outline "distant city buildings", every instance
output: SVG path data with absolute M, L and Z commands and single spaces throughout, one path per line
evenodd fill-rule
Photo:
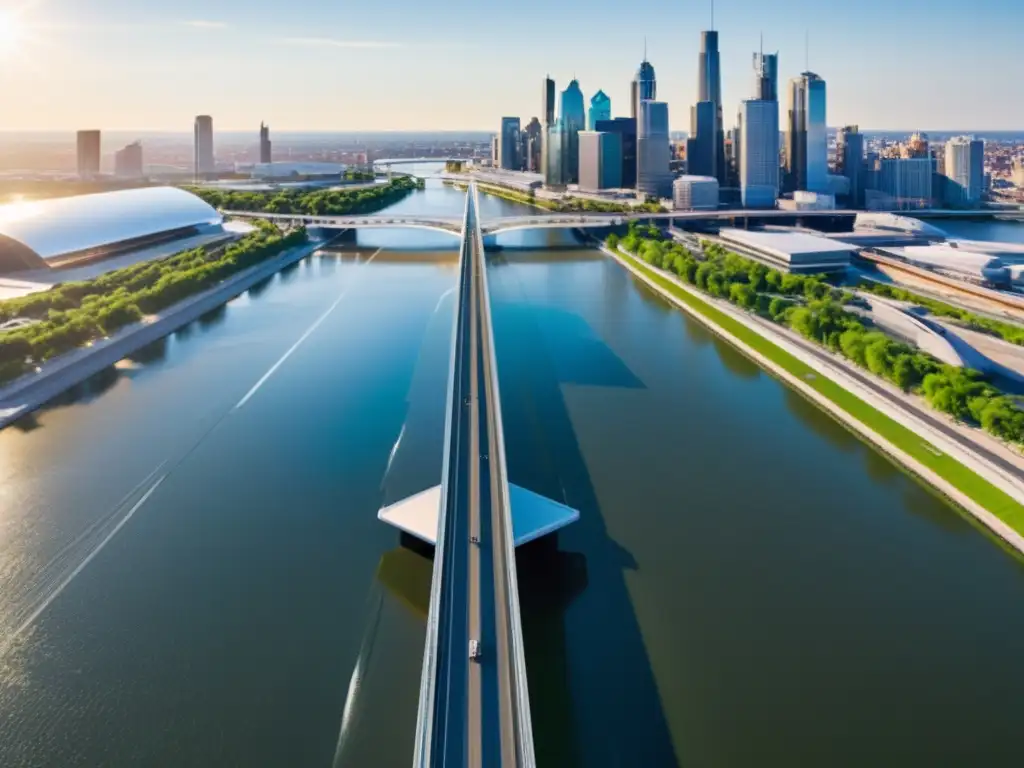
M 195 117 L 194 128 L 194 171 L 197 178 L 214 174 L 216 170 L 214 155 L 213 132 L 213 121 L 211 116 L 203 115 Z
M 790 81 L 786 131 L 786 168 L 787 188 L 792 191 L 806 191 L 828 193 L 828 147 L 826 113 L 826 83 L 816 73 L 806 72 Z
M 77 168 L 78 176 L 83 179 L 90 179 L 99 175 L 100 169 L 101 147 L 101 132 L 97 130 L 79 130 L 77 134 Z
M 672 176 L 670 170 L 671 152 L 670 147 L 668 109 L 667 104 L 663 102 L 644 100 L 640 102 L 640 115 L 637 134 L 637 192 L 650 197 L 665 198 L 672 196 Z
M 496 157 L 495 166 L 505 170 L 521 170 L 519 155 L 520 131 L 520 117 L 502 117 L 501 122 L 501 128 L 498 138 L 498 149 Z
M 597 122 L 611 119 L 611 100 L 601 89 L 591 98 L 590 107 L 588 113 L 587 130 L 591 131 L 595 131 Z
M 945 202 L 949 205 L 960 208 L 970 208 L 979 206 L 983 197 L 985 179 L 984 158 L 984 142 L 972 137 L 959 137 L 948 140 L 945 149 L 945 180 L 944 184 Z
M 607 131 L 581 131 L 579 135 L 579 186 L 580 190 L 594 192 L 607 189 L 616 189 L 622 187 L 622 139 L 619 133 Z
M 269 127 L 265 125 L 261 122 L 260 130 L 259 149 L 259 162 L 262 164 L 268 164 L 272 162 L 272 144 L 269 133 Z
M 144 177 L 143 152 L 141 143 L 136 141 L 115 152 L 115 176 L 124 179 L 138 179 Z

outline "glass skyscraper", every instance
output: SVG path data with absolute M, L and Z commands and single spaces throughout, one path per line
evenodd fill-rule
M 567 173 L 566 155 L 568 147 L 568 134 L 561 118 L 557 118 L 547 130 L 545 143 L 546 149 L 545 155 L 544 184 L 549 187 L 556 188 L 563 188 L 569 183 Z
M 725 150 L 721 90 L 720 60 L 718 48 L 718 32 L 713 30 L 701 32 L 701 46 L 698 63 L 698 105 L 691 111 L 691 131 L 703 129 L 707 132 L 703 136 L 697 135 L 694 147 L 701 156 L 695 159 L 701 174 L 713 176 L 723 184 L 726 180 Z M 706 120 L 708 108 L 712 111 L 713 119 L 709 126 Z M 711 107 L 700 105 L 710 103 Z
M 577 81 L 573 79 L 561 95 L 560 114 L 559 118 L 563 125 L 566 135 L 567 144 L 564 149 L 566 170 L 568 177 L 567 183 L 576 183 L 578 179 L 579 158 L 578 145 L 578 134 L 580 130 L 584 130 L 586 125 L 586 117 L 584 97 Z
M 672 177 L 670 169 L 671 152 L 670 147 L 668 109 L 666 102 L 643 100 L 640 104 L 640 118 L 638 122 L 637 145 L 637 191 L 646 195 L 661 198 L 671 197 L 672 192 Z
M 657 91 L 655 70 L 647 60 L 645 50 L 645 57 L 638 69 L 631 86 L 631 117 L 639 119 L 639 103 L 644 100 L 655 100 Z
M 508 170 L 520 170 L 519 150 L 521 125 L 519 117 L 502 117 L 501 122 L 501 130 L 499 135 L 498 152 L 498 164 L 501 169 Z
M 598 121 L 611 119 L 611 102 L 609 97 L 600 89 L 592 98 L 588 114 L 587 127 L 589 131 L 597 130 L 596 125 Z
M 826 83 L 817 74 L 806 72 L 790 81 L 787 119 L 786 164 L 788 189 L 824 193 L 829 192 L 827 140 L 826 103 Z
M 740 138 L 739 168 L 742 203 L 744 207 L 759 208 L 775 208 L 779 190 L 779 110 L 777 101 L 757 99 L 742 101 L 740 111 L 743 129 Z
M 614 132 L 584 131 L 579 133 L 580 151 L 580 172 L 579 189 L 586 191 L 595 191 L 620 188 L 622 183 L 622 166 L 621 135 Z
M 609 120 L 602 120 L 597 122 L 595 130 L 603 132 L 613 132 L 619 134 L 621 141 L 622 167 L 620 187 L 632 189 L 636 187 L 637 161 L 637 119 L 629 117 L 620 117 Z
M 955 137 L 947 142 L 945 150 L 945 201 L 950 205 L 957 207 L 975 207 L 981 203 L 984 185 L 984 141 L 971 137 Z
M 709 101 L 702 101 L 691 107 L 690 135 L 687 141 L 687 171 L 690 175 L 718 177 L 715 171 L 714 154 L 714 138 L 716 134 L 716 107 L 714 103 Z
M 778 54 L 766 54 L 758 52 L 753 55 L 755 78 L 755 99 L 769 101 L 778 101 Z
M 865 204 L 865 193 L 867 177 L 867 169 L 865 161 L 865 150 L 864 135 L 860 133 L 858 126 L 846 126 L 840 130 L 837 142 L 837 172 L 849 180 L 849 205 L 854 208 L 863 208 Z
M 540 141 L 540 168 L 545 178 L 545 184 L 548 183 L 548 139 L 550 130 L 555 120 L 556 98 L 555 81 L 546 75 L 543 82 L 542 101 L 542 127 Z

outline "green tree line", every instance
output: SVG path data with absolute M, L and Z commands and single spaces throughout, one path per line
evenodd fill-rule
M 198 187 L 187 187 L 188 191 L 198 196 L 215 208 L 227 210 L 306 215 L 342 215 L 370 213 L 391 205 L 415 190 L 423 188 L 423 179 L 401 176 L 386 184 L 358 189 L 301 189 L 291 188 L 268 191 L 247 191 Z
M 626 236 L 609 235 L 605 243 L 614 250 L 619 247 L 655 267 L 678 275 L 683 281 L 716 298 L 720 298 L 790 328 L 906 391 L 918 393 L 935 409 L 966 423 L 976 424 L 997 437 L 1019 444 L 1024 442 L 1024 413 L 1013 400 L 986 382 L 979 371 L 946 365 L 934 358 L 875 329 L 866 328 L 858 315 L 844 308 L 853 296 L 828 284 L 823 276 L 806 276 L 784 273 L 725 250 L 718 244 L 704 243 L 704 256 L 699 258 L 678 242 L 663 239 L 658 228 L 631 226 Z
M 146 315 L 158 312 L 190 296 L 212 287 L 231 276 L 306 241 L 306 231 L 300 228 L 284 236 L 270 223 L 257 222 L 255 230 L 236 242 L 215 250 L 196 248 L 161 259 L 141 263 L 109 272 L 90 280 L 57 284 L 48 290 L 0 302 L 0 323 L 17 317 L 38 321 L 25 327 L 0 333 L 0 383 L 12 380 L 42 362 L 106 336 Z

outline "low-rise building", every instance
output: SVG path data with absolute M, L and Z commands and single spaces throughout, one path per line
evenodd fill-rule
M 673 209 L 678 210 L 717 210 L 719 206 L 719 199 L 720 189 L 718 180 L 714 177 L 704 176 L 684 175 L 676 178 L 673 183 Z
M 985 253 L 980 253 L 957 247 L 956 243 L 941 243 L 929 245 L 871 249 L 880 255 L 906 262 L 914 266 L 941 274 L 948 277 L 972 283 L 998 287 L 1008 287 L 1011 281 L 1011 273 L 1006 263 L 1000 257 Z
M 774 268 L 789 272 L 824 273 L 845 271 L 855 250 L 855 246 L 799 231 L 787 231 L 747 230 L 724 228 L 719 232 L 719 237 L 725 247 L 741 255 L 754 259 Z

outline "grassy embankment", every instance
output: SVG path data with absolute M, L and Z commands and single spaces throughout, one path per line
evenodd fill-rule
M 859 398 L 832 380 L 817 374 L 815 370 L 744 324 L 683 288 L 658 269 L 651 267 L 642 260 L 617 249 L 623 258 L 640 273 L 681 301 L 689 309 L 701 315 L 750 348 L 801 381 L 900 450 L 947 481 L 955 488 L 1020 533 L 1024 535 L 1024 506 L 1007 494 L 953 458 L 938 452 L 918 435 Z

